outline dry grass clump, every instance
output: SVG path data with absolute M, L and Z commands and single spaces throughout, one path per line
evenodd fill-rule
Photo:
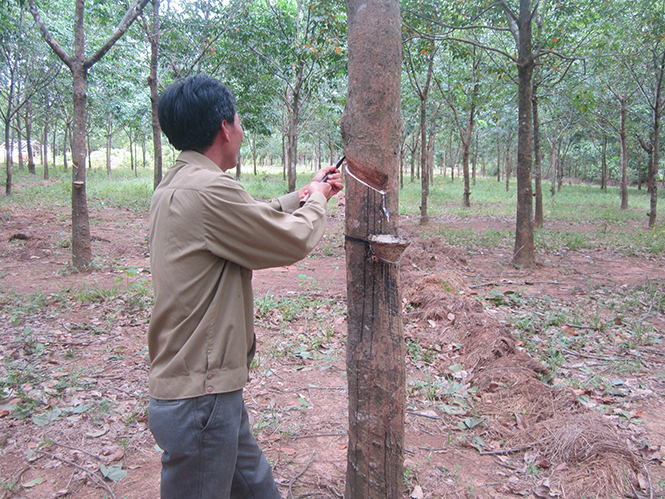
M 613 425 L 600 414 L 592 411 L 570 415 L 545 421 L 536 427 L 531 433 L 533 443 L 554 467 L 561 466 L 562 472 L 552 474 L 551 482 L 554 487 L 566 483 L 566 495 L 572 497 L 608 497 L 629 495 L 634 496 L 636 491 L 640 489 L 639 477 L 642 466 L 639 459 L 621 439 Z
M 474 300 L 468 299 L 469 289 L 455 270 L 457 255 L 451 254 L 436 241 L 426 240 L 409 248 L 404 254 L 401 271 L 409 285 L 403 292 L 404 303 L 413 308 L 411 314 L 418 324 L 418 338 L 432 344 L 459 344 L 454 362 L 462 364 L 469 375 L 466 381 L 474 384 L 480 397 L 475 406 L 476 413 L 487 418 L 486 432 L 494 442 L 504 441 L 504 449 L 526 449 L 540 456 L 537 466 L 548 470 L 549 490 L 563 498 L 593 497 L 604 498 L 630 496 L 639 498 L 638 490 L 646 490 L 641 461 L 620 438 L 614 426 L 599 412 L 583 408 L 571 391 L 556 388 L 543 382 L 550 372 L 543 364 L 519 349 L 509 329 Z

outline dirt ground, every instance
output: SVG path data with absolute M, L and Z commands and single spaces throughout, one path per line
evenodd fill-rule
M 401 261 L 408 385 L 404 498 L 464 497 L 499 498 L 663 497 L 665 486 L 665 351 L 661 342 L 665 327 L 662 292 L 665 281 L 665 257 L 630 257 L 609 249 L 569 251 L 541 255 L 534 269 L 516 269 L 509 265 L 510 248 L 449 248 L 436 239 L 422 236 L 450 227 L 484 230 L 511 227 L 510 220 L 457 221 L 434 219 L 423 232 L 415 219 L 401 218 L 401 233 L 413 241 Z M 69 271 L 69 213 L 46 209 L 29 211 L 12 205 L 0 215 L 0 348 L 3 389 L 0 396 L 0 498 L 123 498 L 152 499 L 159 496 L 160 453 L 147 429 L 147 361 L 146 332 L 149 316 L 149 256 L 146 245 L 148 220 L 129 211 L 106 209 L 91 212 L 95 270 L 80 274 Z M 345 269 L 342 214 L 332 214 L 326 236 L 311 256 L 293 266 L 255 272 L 258 353 L 245 396 L 256 437 L 271 462 L 283 497 L 343 498 L 346 466 L 347 398 L 345 364 Z M 594 316 L 589 308 L 620 296 L 651 286 L 658 287 L 649 303 L 635 298 L 634 310 L 605 307 Z M 643 330 L 625 326 L 632 313 Z

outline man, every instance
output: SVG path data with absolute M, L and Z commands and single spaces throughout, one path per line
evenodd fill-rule
M 152 199 L 149 238 L 155 300 L 147 336 L 151 361 L 149 427 L 162 451 L 161 497 L 174 499 L 241 498 L 276 499 L 280 497 L 269 465 L 251 433 L 242 394 L 255 348 L 253 321 L 252 270 L 291 264 L 305 257 L 324 235 L 326 200 L 342 189 L 341 175 L 334 166 L 322 169 L 308 186 L 269 203 L 256 202 L 226 171 L 236 166 L 243 133 L 231 91 L 212 77 L 198 75 L 172 84 L 161 95 L 158 109 L 160 126 L 174 147 L 182 151 L 173 167 L 166 172 Z M 326 183 L 317 182 L 330 172 Z

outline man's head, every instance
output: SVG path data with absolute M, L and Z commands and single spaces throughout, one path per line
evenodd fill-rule
M 234 97 L 228 88 L 217 80 L 207 75 L 199 74 L 173 83 L 161 94 L 158 105 L 158 114 L 160 125 L 173 147 L 179 150 L 192 150 L 203 153 L 211 146 L 224 121 L 231 125 L 235 124 L 236 116 Z

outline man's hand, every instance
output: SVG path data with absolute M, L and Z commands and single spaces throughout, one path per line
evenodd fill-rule
M 335 166 L 331 165 L 320 170 L 314 177 L 312 182 L 299 190 L 299 196 L 302 202 L 306 201 L 308 195 L 312 192 L 321 192 L 328 200 L 343 189 L 342 176 L 340 172 Z M 327 175 L 328 175 L 325 182 L 320 181 Z

